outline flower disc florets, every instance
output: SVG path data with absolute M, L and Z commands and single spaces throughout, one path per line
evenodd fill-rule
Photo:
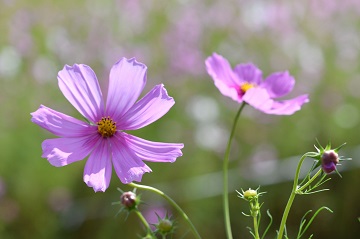
M 102 117 L 102 119 L 101 120 L 97 122 L 98 128 L 98 133 L 102 135 L 103 138 L 107 138 L 112 136 L 115 134 L 116 130 L 116 122 L 115 122 L 109 117 Z
M 252 88 L 256 86 L 255 85 L 250 83 L 246 83 L 248 82 L 245 83 L 240 86 L 241 94 L 242 95 L 244 95 L 246 92 L 247 91 Z

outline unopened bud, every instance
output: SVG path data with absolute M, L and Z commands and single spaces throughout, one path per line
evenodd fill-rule
M 164 234 L 165 233 L 170 233 L 173 228 L 173 224 L 171 220 L 167 219 L 164 219 L 160 220 L 157 226 L 157 228 L 160 232 Z
M 258 194 L 256 190 L 248 189 L 250 190 L 245 191 L 243 194 L 245 199 L 249 200 L 249 201 L 258 196 Z
M 130 191 L 123 193 L 120 198 L 121 204 L 125 206 L 126 208 L 131 209 L 135 208 L 137 206 L 138 202 L 136 195 L 136 194 Z
M 339 158 L 337 153 L 333 150 L 327 150 L 329 151 L 324 151 L 324 152 L 321 157 L 321 162 L 323 171 L 326 173 L 330 173 L 336 170 L 336 166 L 339 162 Z

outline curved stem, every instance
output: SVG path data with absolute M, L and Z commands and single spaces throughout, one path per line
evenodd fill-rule
M 230 220 L 229 206 L 228 193 L 228 171 L 229 157 L 232 140 L 233 139 L 237 123 L 238 120 L 241 112 L 246 104 L 247 103 L 243 102 L 240 107 L 235 117 L 230 136 L 228 142 L 224 158 L 223 165 L 223 206 L 225 221 L 226 234 L 228 239 L 232 239 L 232 234 Z
M 184 219 L 187 222 L 191 229 L 193 234 L 194 234 L 195 238 L 200 239 L 201 239 L 200 235 L 199 234 L 194 226 L 186 214 L 177 203 L 163 192 L 155 188 L 149 186 L 136 184 L 134 183 L 129 183 L 128 185 L 132 187 L 150 191 L 154 192 L 158 194 L 167 200 L 172 206 L 176 208 L 176 209 L 179 213 Z
M 133 211 L 137 214 L 137 215 L 146 228 L 148 233 L 151 232 L 152 232 L 152 231 L 149 224 L 148 223 L 140 211 L 136 209 L 136 210 Z
M 298 185 L 298 181 L 301 168 L 303 162 L 308 155 L 308 153 L 305 153 L 301 158 L 297 167 L 295 175 L 294 180 L 292 191 L 289 198 L 283 214 L 279 230 L 277 239 L 282 239 L 286 223 L 289 212 L 295 197 Z

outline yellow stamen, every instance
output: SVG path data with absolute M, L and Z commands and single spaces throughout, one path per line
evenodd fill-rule
M 240 89 L 243 94 L 250 89 L 256 86 L 250 83 L 247 82 L 243 84 L 240 86 Z
M 98 133 L 102 135 L 103 139 L 104 138 L 110 137 L 114 135 L 116 131 L 116 122 L 115 122 L 109 117 L 102 117 L 102 119 L 101 120 L 97 122 L 98 128 Z

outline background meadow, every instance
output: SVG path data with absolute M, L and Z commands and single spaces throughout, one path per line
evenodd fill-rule
M 114 172 L 110 186 L 105 193 L 95 193 L 82 180 L 84 160 L 62 168 L 55 168 L 41 157 L 41 141 L 53 136 L 30 121 L 30 114 L 42 104 L 80 119 L 79 114 L 62 95 L 57 84 L 57 73 L 66 64 L 82 63 L 92 66 L 106 95 L 109 69 L 121 57 L 134 57 L 148 66 L 148 80 L 144 93 L 162 82 L 176 102 L 175 106 L 160 120 L 143 129 L 131 133 L 153 141 L 184 142 L 183 156 L 172 164 L 148 163 L 154 173 L 144 175 L 142 183 L 164 190 L 183 207 L 203 237 L 209 239 L 225 238 L 221 196 L 222 188 L 222 160 L 231 125 L 239 105 L 221 95 L 206 72 L 204 61 L 214 51 L 229 59 L 233 67 L 240 62 L 254 62 L 267 75 L 272 72 L 288 70 L 296 79 L 295 89 L 290 97 L 309 92 L 310 102 L 292 116 L 270 116 L 247 107 L 241 116 L 230 158 L 230 207 L 234 238 L 252 238 L 246 228 L 252 221 L 240 213 L 248 210 L 248 204 L 236 196 L 235 190 L 261 187 L 267 193 L 262 196 L 264 212 L 269 208 L 274 218 L 270 239 L 277 228 L 292 186 L 291 179 L 300 156 L 307 151 L 314 151 L 315 137 L 324 145 L 330 140 L 335 147 L 347 141 L 347 146 L 339 153 L 354 159 L 339 167 L 343 179 L 334 174 L 326 186 L 332 190 L 314 195 L 297 197 L 287 224 L 290 238 L 296 233 L 302 215 L 309 209 L 315 210 L 324 205 L 333 209 L 335 213 L 321 212 L 309 230 L 317 238 L 355 238 L 360 232 L 359 215 L 360 185 L 360 105 L 360 2 L 356 0 L 252 1 L 239 0 L 165 1 L 146 0 L 116 1 L 81 0 L 77 1 L 0 0 L 0 238 L 138 238 L 144 234 L 136 215 L 121 214 L 115 217 L 119 207 L 110 204 L 119 200 L 120 193 L 115 189 L 132 190 L 120 182 Z M 153 224 L 155 209 L 160 215 L 167 211 L 177 219 L 177 214 L 157 195 L 142 191 L 142 198 L 146 203 L 141 208 Z M 178 218 L 175 238 L 193 238 L 182 220 Z M 263 215 L 263 228 L 268 219 Z

